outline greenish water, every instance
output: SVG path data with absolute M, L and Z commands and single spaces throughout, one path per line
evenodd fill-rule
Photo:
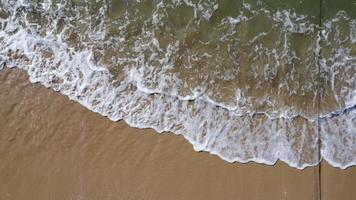
M 151 127 L 159 131 L 169 131 L 184 135 L 193 145 L 196 150 L 204 150 L 217 154 L 227 161 L 246 162 L 250 160 L 271 164 L 280 159 L 297 168 L 318 164 L 321 155 L 336 166 L 346 167 L 356 163 L 356 132 L 356 110 L 356 4 L 351 0 L 334 1 L 304 0 L 297 1 L 207 0 L 148 0 L 132 1 L 124 0 L 86 1 L 72 0 L 22 1 L 0 0 L 0 67 L 17 67 L 25 69 L 33 82 L 38 82 L 59 91 L 94 111 L 115 120 L 123 119 L 133 126 L 143 128 Z

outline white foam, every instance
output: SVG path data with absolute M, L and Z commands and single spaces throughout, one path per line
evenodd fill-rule
M 161 133 L 167 131 L 182 135 L 191 143 L 196 151 L 206 151 L 216 155 L 229 162 L 247 162 L 251 161 L 268 164 L 273 164 L 279 159 L 296 168 L 302 169 L 308 166 L 317 165 L 322 157 L 334 166 L 344 168 L 356 164 L 356 111 L 352 104 L 355 100 L 355 92 L 348 101 L 349 110 L 323 118 L 311 120 L 298 116 L 292 116 L 285 110 L 277 117 L 269 116 L 265 113 L 258 114 L 248 111 L 241 113 L 233 112 L 237 107 L 228 107 L 204 95 L 204 89 L 196 90 L 192 98 L 180 97 L 176 91 L 167 94 L 156 88 L 149 89 L 139 82 L 144 81 L 137 70 L 128 70 L 127 78 L 118 84 L 113 81 L 113 76 L 107 68 L 95 62 L 92 48 L 75 49 L 63 40 L 63 32 L 57 33 L 53 31 L 39 32 L 33 30 L 26 18 L 9 17 L 0 21 L 0 70 L 5 66 L 10 68 L 15 67 L 25 70 L 28 74 L 31 82 L 38 82 L 47 87 L 60 92 L 91 110 L 109 118 L 114 121 L 124 120 L 133 127 L 144 128 L 153 128 Z M 17 6 L 11 5 L 5 5 L 6 1 L 1 1 L 5 8 L 16 13 L 16 9 L 25 2 L 17 2 Z M 103 31 L 92 35 L 94 40 L 102 40 L 105 34 Z M 245 99 L 244 94 L 241 90 L 236 90 L 236 97 L 240 102 Z M 155 47 L 160 48 L 159 42 L 153 41 Z M 320 150 L 319 141 L 322 145 Z M 49 9 L 46 3 L 45 8 Z

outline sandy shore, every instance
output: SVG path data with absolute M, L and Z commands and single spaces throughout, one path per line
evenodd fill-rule
M 356 168 L 350 168 L 346 170 L 335 169 L 324 163 L 320 167 L 316 167 L 299 170 L 289 167 L 283 163 L 278 163 L 274 166 L 251 163 L 247 164 L 231 164 L 207 153 L 198 153 L 193 151 L 192 147 L 183 137 L 172 134 L 157 134 L 154 130 L 131 128 L 123 122 L 114 122 L 90 111 L 60 94 L 37 84 L 31 84 L 23 71 L 4 69 L 0 73 L 0 199 L 47 199 L 121 199 L 125 200 L 148 199 L 265 199 L 311 200 L 316 199 L 356 199 Z

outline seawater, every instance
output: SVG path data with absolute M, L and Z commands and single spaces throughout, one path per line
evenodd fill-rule
M 88 0 L 0 0 L 0 69 L 17 67 L 26 71 L 32 83 L 38 82 L 47 87 L 60 92 L 91 110 L 99 113 L 115 121 L 124 120 L 132 126 L 142 128 L 153 128 L 159 132 L 171 132 L 182 135 L 191 143 L 196 151 L 207 151 L 229 162 L 246 162 L 253 161 L 272 165 L 279 159 L 293 167 L 300 168 L 317 165 L 323 158 L 336 167 L 345 168 L 356 164 L 356 3 L 351 0 L 335 1 L 304 0 L 300 1 L 180 0 L 106 0 L 102 1 Z

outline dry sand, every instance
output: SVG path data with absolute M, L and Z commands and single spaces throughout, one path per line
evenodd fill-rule
M 207 153 L 198 153 L 193 151 L 192 147 L 183 137 L 172 134 L 157 134 L 154 130 L 131 128 L 123 122 L 113 122 L 108 119 L 88 110 L 65 96 L 37 84 L 31 84 L 24 72 L 16 69 L 5 69 L 0 72 L 0 199 L 54 200 L 77 199 L 120 199 L 125 200 L 148 199 L 200 199 L 204 200 L 213 199 L 273 200 L 286 199 L 290 200 L 335 199 L 356 199 L 356 169 L 339 170 L 323 163 L 321 167 L 316 167 L 299 170 L 290 167 L 280 162 L 273 166 L 251 163 L 247 164 L 229 163 Z

